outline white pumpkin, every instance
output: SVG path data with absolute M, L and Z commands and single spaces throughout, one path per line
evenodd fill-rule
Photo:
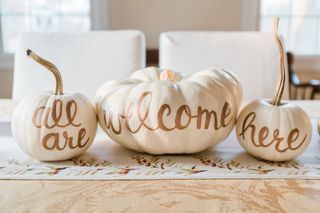
M 202 151 L 220 142 L 228 136 L 234 126 L 238 109 L 242 98 L 242 89 L 240 84 L 236 77 L 229 71 L 218 69 L 209 69 L 201 71 L 189 77 L 183 77 L 178 73 L 167 70 L 162 72 L 157 68 L 151 67 L 134 72 L 129 79 L 125 80 L 115 81 L 108 82 L 101 86 L 97 92 L 95 100 L 99 123 L 103 130 L 115 141 L 123 146 L 136 151 L 154 154 L 193 153 Z
M 12 120 L 12 130 L 13 136 L 20 147 L 24 152 L 33 157 L 43 161 L 56 161 L 69 159 L 82 153 L 89 148 L 93 141 L 96 133 L 97 125 L 97 120 L 93 104 L 84 96 L 78 93 L 63 93 L 62 80 L 60 73 L 54 65 L 49 62 L 42 59 L 30 50 L 27 50 L 27 54 L 32 58 L 50 70 L 54 75 L 56 79 L 56 89 L 54 93 L 50 91 L 44 91 L 33 94 L 26 97 L 20 101 L 14 112 Z
M 237 120 L 236 129 L 237 137 L 242 147 L 248 152 L 254 156 L 265 160 L 276 161 L 284 161 L 293 159 L 304 151 L 307 147 L 311 140 L 312 132 L 312 127 L 311 122 L 307 114 L 299 107 L 289 103 L 281 101 L 282 95 L 284 89 L 286 74 L 284 60 L 284 53 L 283 46 L 277 32 L 279 19 L 275 19 L 275 37 L 280 50 L 281 60 L 281 77 L 278 85 L 276 97 L 272 100 L 257 100 L 250 103 L 242 110 Z

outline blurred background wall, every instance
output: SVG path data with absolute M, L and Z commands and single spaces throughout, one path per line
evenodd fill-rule
M 145 33 L 147 42 L 147 47 L 153 49 L 158 48 L 158 42 L 159 34 L 164 31 L 177 30 L 241 30 L 241 1 L 235 0 L 150 0 L 109 0 L 107 4 L 101 4 L 106 7 L 104 11 L 107 13 L 99 17 L 103 17 L 107 20 L 102 20 L 106 25 L 109 30 L 126 29 L 139 29 Z M 2 68 L 0 71 L 0 98 L 11 98 L 12 88 L 13 73 L 11 68 Z
M 73 11 L 83 7 L 87 14 L 87 23 L 90 18 L 91 26 L 78 21 L 78 25 L 85 25 L 82 29 L 103 30 L 136 29 L 143 31 L 146 37 L 148 50 L 147 55 L 151 62 L 156 61 L 157 57 L 158 40 L 160 33 L 166 31 L 189 30 L 213 30 L 228 31 L 253 30 L 272 31 L 272 20 L 275 15 L 280 16 L 282 20 L 279 31 L 286 38 L 285 41 L 290 47 L 288 50 L 293 52 L 297 57 L 293 65 L 295 71 L 302 81 L 314 78 L 319 78 L 320 72 L 320 0 L 23 0 L 0 0 L 0 27 L 5 25 L 10 25 L 9 21 L 4 21 L 4 14 L 7 12 L 3 9 L 5 4 L 10 5 L 12 11 L 20 10 L 19 8 L 28 3 L 37 1 L 40 7 L 35 10 L 35 16 L 39 15 L 38 22 L 40 31 L 46 31 L 51 29 L 51 25 L 46 26 L 46 22 L 41 17 L 50 13 L 53 9 L 49 7 L 52 2 L 59 2 L 65 4 L 67 10 Z M 4 54 L 0 41 L 0 98 L 10 98 L 12 91 L 13 69 L 13 54 Z M 68 28 L 68 22 L 59 22 L 64 24 L 64 28 Z M 0 39 L 3 32 L 0 31 Z
M 146 36 L 148 48 L 157 48 L 159 35 L 162 31 L 183 30 L 241 30 L 241 1 L 227 0 L 161 0 L 136 0 L 132 1 L 124 0 L 109 0 L 109 29 L 124 29 L 131 28 L 138 29 L 144 32 Z

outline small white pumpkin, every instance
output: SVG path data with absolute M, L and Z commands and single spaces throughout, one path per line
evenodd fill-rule
M 250 103 L 242 110 L 237 120 L 236 129 L 237 137 L 242 147 L 248 152 L 254 156 L 265 160 L 276 161 L 284 161 L 293 159 L 304 151 L 307 147 L 311 140 L 312 132 L 312 127 L 311 122 L 307 114 L 299 107 L 286 102 L 281 102 L 282 95 L 284 90 L 285 80 L 286 74 L 284 60 L 284 52 L 282 43 L 277 33 L 279 19 L 275 19 L 275 37 L 280 50 L 281 60 L 281 75 L 277 90 L 277 93 L 273 101 L 269 100 L 257 100 Z
M 82 153 L 89 148 L 93 141 L 96 133 L 97 125 L 97 120 L 93 104 L 84 96 L 78 93 L 63 93 L 62 79 L 59 71 L 54 65 L 38 56 L 29 49 L 26 54 L 48 69 L 54 74 L 56 81 L 56 88 L 54 93 L 50 91 L 44 91 L 33 94 L 26 97 L 20 101 L 14 112 L 12 120 L 12 130 L 13 136 L 20 147 L 24 152 L 33 157 L 43 161 L 56 161 L 69 159 Z
M 234 126 L 238 110 L 242 96 L 242 89 L 240 84 L 236 77 L 229 71 L 218 69 L 209 69 L 201 71 L 189 77 L 183 77 L 178 73 L 168 70 L 162 72 L 157 68 L 151 67 L 134 72 L 129 79 L 125 80 L 115 81 L 108 82 L 101 86 L 97 92 L 95 100 L 99 123 L 103 130 L 115 141 L 123 146 L 136 151 L 154 154 L 193 153 L 202 151 L 220 142 L 228 136 Z

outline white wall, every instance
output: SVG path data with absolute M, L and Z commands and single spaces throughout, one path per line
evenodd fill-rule
M 138 29 L 144 32 L 146 36 L 148 48 L 157 48 L 159 35 L 162 31 L 185 30 L 244 30 L 252 30 L 257 29 L 258 13 L 258 0 L 108 0 L 108 4 L 101 4 L 107 12 L 106 21 L 105 25 L 112 29 Z M 313 59 L 297 58 L 295 66 L 305 80 L 306 79 L 317 77 L 320 69 L 320 58 Z M 10 98 L 12 89 L 13 71 L 9 70 L 4 71 L 0 70 L 0 98 Z
M 147 41 L 147 46 L 150 48 L 157 48 L 159 35 L 162 31 L 183 30 L 240 30 L 241 26 L 241 0 L 109 0 L 109 25 L 110 29 L 114 29 L 133 28 L 141 30 L 145 33 Z
M 162 31 L 181 30 L 240 30 L 241 26 L 241 0 L 108 0 L 108 4 L 102 4 L 108 12 L 107 19 L 109 29 L 140 29 L 145 33 L 147 41 L 148 48 L 157 48 L 159 35 Z M 4 71 L 0 69 L 0 98 L 10 98 L 12 91 L 13 72 L 9 70 Z

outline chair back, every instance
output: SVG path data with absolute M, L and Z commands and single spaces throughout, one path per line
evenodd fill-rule
M 17 46 L 15 57 L 14 70 L 13 99 L 19 99 L 30 93 L 43 90 L 53 90 L 54 86 L 54 78 L 50 72 L 26 56 L 26 50 L 30 49 L 40 56 L 56 65 L 60 71 L 62 76 L 65 90 L 78 92 L 85 95 L 92 100 L 98 87 L 103 83 L 110 80 L 127 78 L 133 71 L 145 67 L 145 40 L 144 36 L 140 31 L 132 30 L 124 30 L 122 31 L 102 31 L 83 33 L 27 33 L 20 36 Z
M 244 97 L 245 101 L 260 98 L 272 98 L 274 97 L 280 71 L 280 53 L 272 33 L 256 32 L 215 32 L 211 31 L 203 32 L 168 32 L 162 33 L 160 37 L 159 57 L 159 64 L 160 68 L 169 68 L 179 72 L 190 74 L 210 67 L 223 68 L 230 70 L 237 76 L 242 84 Z M 289 79 L 287 79 L 283 98 L 288 100 L 288 85 Z

